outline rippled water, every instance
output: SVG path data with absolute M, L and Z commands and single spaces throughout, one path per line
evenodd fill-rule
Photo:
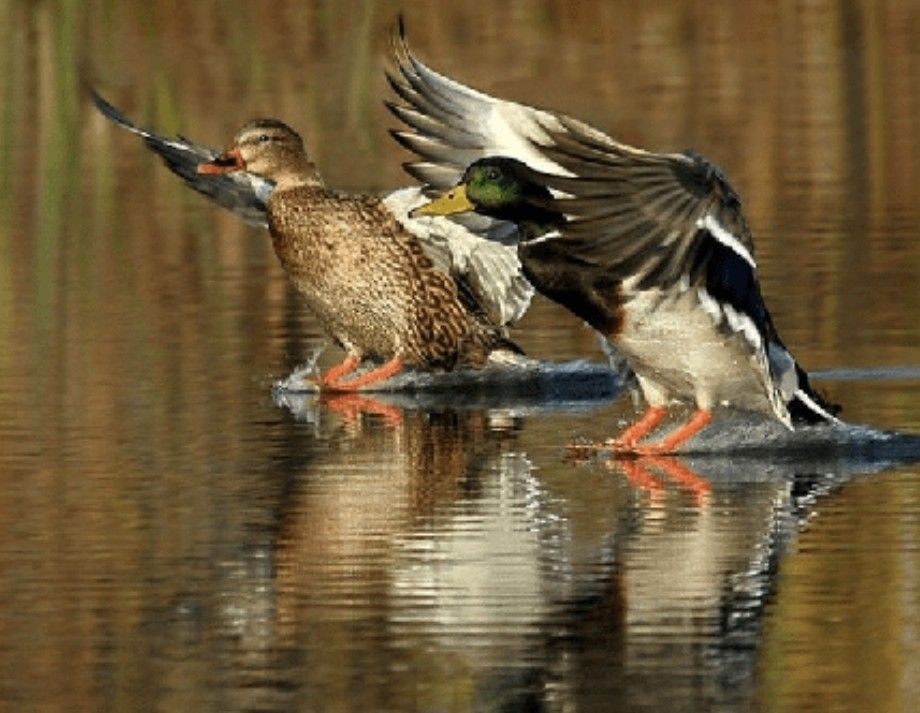
M 730 416 L 685 457 L 624 461 L 576 458 L 566 444 L 610 436 L 636 414 L 619 385 L 577 359 L 604 365 L 594 335 L 559 308 L 539 300 L 514 337 L 535 359 L 569 364 L 541 372 L 541 397 L 526 389 L 469 384 L 453 392 L 325 401 L 272 389 L 325 341 L 277 266 L 265 236 L 189 194 L 132 138 L 103 121 L 79 93 L 81 72 L 137 120 L 220 146 L 249 115 L 272 113 L 303 129 L 323 174 L 334 185 L 372 191 L 407 183 L 384 109 L 386 40 L 396 3 L 28 3 L 0 1 L 0 400 L 0 708 L 7 710 L 530 710 L 911 710 L 920 696 L 920 454 L 916 438 L 882 436 L 881 430 L 920 434 L 920 292 L 916 288 L 920 176 L 917 3 L 687 4 L 519 2 L 488 6 L 401 2 L 413 44 L 429 63 L 489 92 L 568 110 L 633 143 L 660 149 L 694 147 L 723 165 L 742 194 L 756 235 L 764 291 L 785 340 L 852 422 L 873 427 L 835 442 L 808 432 L 764 452 L 739 447 L 766 434 L 765 425 Z M 319 360 L 325 367 L 341 355 L 330 347 Z

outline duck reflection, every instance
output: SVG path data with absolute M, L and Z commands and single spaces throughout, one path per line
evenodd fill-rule
M 343 708 L 440 710 L 671 709 L 678 700 L 691 709 L 742 704 L 750 696 L 765 611 L 775 588 L 778 563 L 791 537 L 835 489 L 854 475 L 887 466 L 888 462 L 835 456 L 781 461 L 746 455 L 570 461 L 541 441 L 542 415 L 517 416 L 512 409 L 406 408 L 382 397 L 335 402 L 312 396 L 285 402 L 303 429 L 313 428 L 310 457 L 303 457 L 281 504 L 269 552 L 260 550 L 224 584 L 246 590 L 225 597 L 225 630 L 240 642 L 233 664 L 243 678 L 240 704 L 296 709 L 321 699 Z

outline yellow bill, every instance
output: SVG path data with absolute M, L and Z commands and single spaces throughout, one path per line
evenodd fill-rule
M 465 184 L 460 184 L 428 203 L 418 207 L 411 211 L 411 216 L 426 215 L 447 215 L 475 210 L 475 206 L 468 198 Z

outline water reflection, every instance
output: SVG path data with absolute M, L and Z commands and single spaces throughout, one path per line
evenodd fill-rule
M 318 400 L 306 399 L 295 415 L 325 445 L 320 456 L 295 474 L 280 507 L 270 550 L 252 552 L 225 582 L 224 630 L 238 638 L 240 649 L 231 660 L 241 667 L 246 694 L 285 691 L 286 701 L 335 700 L 367 709 L 553 710 L 570 706 L 597 710 L 615 700 L 622 710 L 663 710 L 682 703 L 697 708 L 745 703 L 752 694 L 765 611 L 775 592 L 778 563 L 796 532 L 821 509 L 825 496 L 869 468 L 864 460 L 828 459 L 776 464 L 756 458 L 664 458 L 596 460 L 574 463 L 529 453 L 523 444 L 531 419 L 480 409 L 397 410 L 381 414 L 377 407 L 343 416 Z

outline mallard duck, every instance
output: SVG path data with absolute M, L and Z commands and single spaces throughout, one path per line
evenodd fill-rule
M 279 261 L 329 335 L 348 352 L 345 359 L 322 376 L 319 383 L 327 389 L 351 390 L 376 384 L 399 372 L 405 366 L 429 370 L 449 370 L 459 365 L 482 366 L 494 352 L 521 352 L 506 336 L 505 326 L 519 318 L 527 308 L 533 289 L 522 276 L 514 249 L 481 239 L 448 219 L 433 225 L 407 217 L 410 209 L 425 201 L 418 187 L 403 189 L 384 197 L 340 194 L 327 188 L 305 151 L 302 139 L 292 128 L 274 118 L 249 121 L 236 135 L 232 147 L 220 154 L 181 138 L 169 139 L 138 127 L 93 91 L 93 102 L 106 117 L 143 138 L 147 146 L 162 157 L 170 169 L 195 189 L 255 224 L 268 226 Z M 365 359 L 385 363 L 357 377 L 344 381 Z
M 564 115 L 490 97 L 434 72 L 414 57 L 400 36 L 396 56 L 400 77 L 391 76 L 391 84 L 404 103 L 390 106 L 410 129 L 396 132 L 398 140 L 422 158 L 407 167 L 419 180 L 446 190 L 438 199 L 414 211 L 416 215 L 445 215 L 470 211 L 518 226 L 518 253 L 525 275 L 536 289 L 576 313 L 614 345 L 636 374 L 648 408 L 638 421 L 601 447 L 643 454 L 672 453 L 710 423 L 714 407 L 725 405 L 768 414 L 792 430 L 795 422 L 836 422 L 836 408 L 812 390 L 807 375 L 781 341 L 760 291 L 751 235 L 738 196 L 721 170 L 696 153 L 652 153 L 620 144 L 593 127 Z M 672 400 L 690 402 L 697 408 L 690 419 L 658 443 L 639 443 L 662 423 Z

